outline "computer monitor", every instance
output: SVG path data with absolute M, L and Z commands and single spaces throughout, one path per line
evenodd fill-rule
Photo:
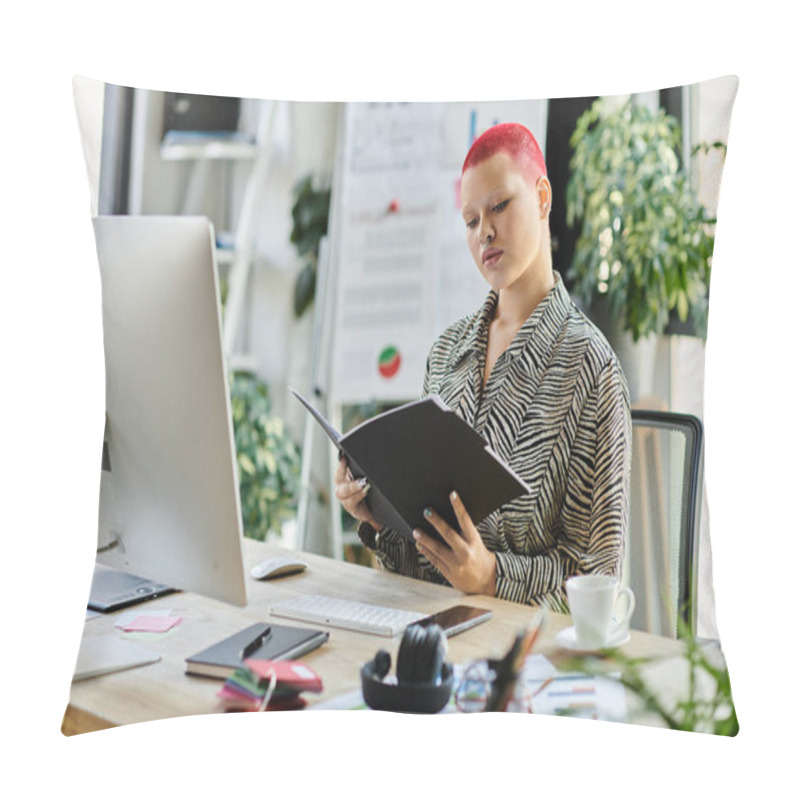
M 221 313 L 212 224 L 201 217 L 111 216 L 93 218 L 101 277 L 106 389 L 106 418 L 101 475 L 97 562 L 179 589 L 192 591 L 240 605 L 246 604 L 242 549 L 242 523 L 229 392 L 222 342 Z

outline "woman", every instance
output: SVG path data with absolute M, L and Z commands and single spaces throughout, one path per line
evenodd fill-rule
M 451 529 L 432 508 L 424 512 L 445 543 L 417 530 L 414 543 L 384 528 L 372 516 L 365 501 L 368 489 L 354 480 L 341 460 L 336 475 L 336 495 L 346 510 L 361 522 L 358 534 L 386 568 L 418 578 L 447 583 L 467 593 L 480 593 L 566 611 L 565 581 L 570 575 L 585 573 L 619 574 L 626 528 L 630 461 L 630 411 L 627 384 L 615 354 L 596 327 L 573 305 L 559 275 L 553 271 L 549 227 L 551 189 L 541 151 L 532 133 L 519 124 L 501 124 L 488 129 L 471 147 L 462 168 L 461 199 L 468 249 L 491 290 L 480 311 L 451 325 L 438 339 L 429 354 L 423 392 L 438 394 L 450 408 L 471 424 L 534 491 L 502 507 L 476 526 L 455 494 L 450 497 L 460 530 Z

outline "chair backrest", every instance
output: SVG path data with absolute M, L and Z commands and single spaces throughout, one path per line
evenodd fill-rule
M 632 588 L 636 597 L 636 607 L 631 623 L 632 628 L 672 637 L 678 637 L 678 617 L 683 619 L 693 636 L 696 632 L 696 579 L 702 485 L 703 428 L 699 418 L 688 414 L 634 409 L 632 413 L 633 431 L 629 522 L 622 582 Z

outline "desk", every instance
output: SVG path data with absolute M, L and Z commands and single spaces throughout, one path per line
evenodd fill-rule
M 185 658 L 255 621 L 269 621 L 268 608 L 274 602 L 300 594 L 316 593 L 431 613 L 465 601 L 464 593 L 445 587 L 307 553 L 300 554 L 309 564 L 308 571 L 270 581 L 257 581 L 249 577 L 250 568 L 266 558 L 288 552 L 280 548 L 245 539 L 244 555 L 249 603 L 244 609 L 187 592 L 164 596 L 141 606 L 149 610 L 172 609 L 183 621 L 167 633 L 140 643 L 161 656 L 160 662 L 76 682 L 72 686 L 61 732 L 67 735 L 157 719 L 218 712 L 216 693 L 222 684 L 219 680 L 185 675 Z M 329 641 L 302 659 L 316 670 L 324 684 L 323 694 L 307 696 L 310 702 L 323 701 L 360 687 L 359 667 L 382 648 L 390 651 L 394 665 L 401 637 L 388 638 L 331 628 Z M 505 654 L 517 632 L 529 625 L 535 609 L 485 596 L 470 596 L 465 602 L 493 610 L 493 619 L 448 640 L 448 660 L 454 663 Z M 682 646 L 675 641 L 635 632 L 623 651 L 630 656 L 670 656 L 679 654 Z M 536 649 L 557 663 L 560 652 L 554 642 L 555 634 L 570 623 L 569 617 L 552 613 Z M 125 635 L 113 626 L 122 611 L 85 621 L 84 637 Z M 274 618 L 274 623 L 314 627 L 324 627 Z

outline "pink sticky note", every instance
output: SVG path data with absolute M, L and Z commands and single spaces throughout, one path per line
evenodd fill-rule
M 138 617 L 123 627 L 126 632 L 166 632 L 181 621 L 181 617 L 143 616 Z

